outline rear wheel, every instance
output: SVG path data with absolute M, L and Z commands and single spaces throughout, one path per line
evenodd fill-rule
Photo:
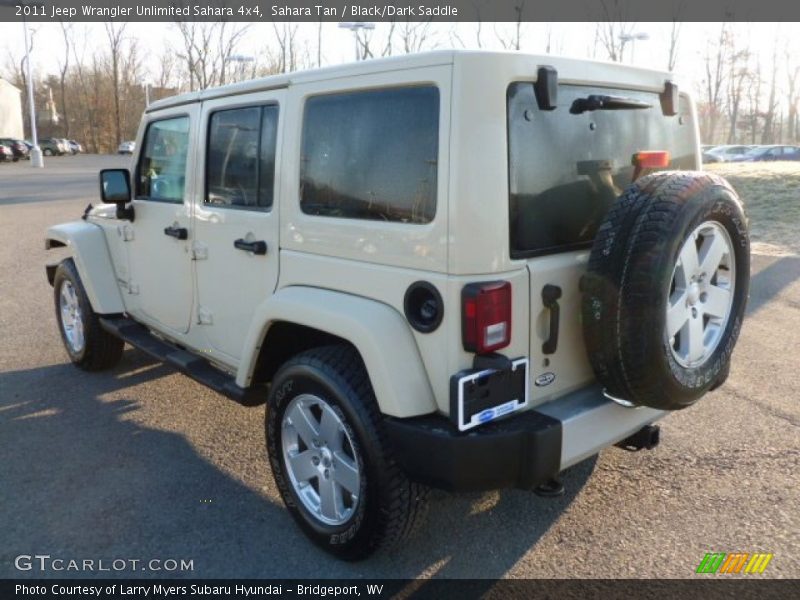
M 383 434 L 381 418 L 367 374 L 359 355 L 352 347 L 341 345 L 310 350 L 294 357 L 279 370 L 271 385 L 266 418 L 267 445 L 274 478 L 287 508 L 306 535 L 316 544 L 337 557 L 349 560 L 365 558 L 379 548 L 395 544 L 409 535 L 423 516 L 426 504 L 425 489 L 407 478 L 393 459 Z
M 730 360 L 741 326 L 749 288 L 749 240 L 745 215 L 737 195 L 723 179 L 707 173 L 657 173 L 634 183 L 615 203 L 598 232 L 591 252 L 588 272 L 583 281 L 583 326 L 588 355 L 596 374 L 610 396 L 636 404 L 670 410 L 688 407 L 706 392 L 724 382 L 730 367 Z
M 53 152 L 51 149 L 47 148 L 45 148 L 43 152 L 44 155 L 47 156 L 53 156 Z
M 72 259 L 67 259 L 58 266 L 54 278 L 54 293 L 57 319 L 63 343 L 71 360 L 77 367 L 89 371 L 103 370 L 115 366 L 121 358 L 124 347 L 123 341 L 104 330 L 100 324 L 98 315 L 93 311 Z

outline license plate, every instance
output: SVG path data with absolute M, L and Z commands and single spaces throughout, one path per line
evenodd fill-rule
M 510 369 L 505 370 L 485 369 L 487 370 L 461 372 L 453 377 L 451 395 L 451 415 L 456 417 L 456 423 L 460 431 L 468 430 L 519 410 L 527 406 L 529 394 L 528 373 L 528 358 L 519 358 L 512 361 Z

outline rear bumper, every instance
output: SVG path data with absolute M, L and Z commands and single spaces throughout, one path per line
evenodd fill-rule
M 444 416 L 428 416 L 405 419 L 386 418 L 386 429 L 394 450 L 394 457 L 412 478 L 432 486 L 454 491 L 479 491 L 513 487 L 530 489 L 558 475 L 560 471 L 622 440 L 663 416 L 665 412 L 647 408 L 625 408 L 606 398 L 598 386 L 590 386 L 563 397 L 509 417 L 462 433 Z

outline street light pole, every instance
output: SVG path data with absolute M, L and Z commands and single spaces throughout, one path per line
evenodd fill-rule
M 635 60 L 635 44 L 636 40 L 648 40 L 650 37 L 648 33 L 644 32 L 636 32 L 638 33 L 624 34 L 620 34 L 619 38 L 622 42 L 621 51 L 621 55 L 624 50 L 624 47 L 627 42 L 631 42 L 631 64 L 634 64 Z M 622 55 L 619 59 L 622 60 Z
M 23 15 L 25 47 L 25 55 L 27 75 L 27 90 L 29 102 L 29 114 L 33 147 L 31 151 L 31 167 L 44 168 L 44 164 L 41 150 L 38 144 L 38 140 L 36 123 L 35 104 L 33 94 L 33 75 L 29 49 L 29 35 L 27 21 Z
M 226 58 L 225 57 L 225 62 L 234 62 L 239 64 L 243 71 L 243 66 L 248 63 L 253 63 L 254 67 L 253 72 L 255 69 L 255 57 L 250 55 L 232 55 Z M 251 78 L 255 77 L 254 71 Z M 246 74 L 243 72 L 242 73 L 246 78 Z
M 359 30 L 371 30 L 375 29 L 375 24 L 370 22 L 339 22 L 339 28 L 348 29 L 352 31 L 354 35 L 355 49 L 355 57 L 356 61 L 361 60 L 358 35 Z

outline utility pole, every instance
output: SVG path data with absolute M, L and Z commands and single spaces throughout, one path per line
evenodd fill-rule
M 31 166 L 37 168 L 44 168 L 44 163 L 41 150 L 38 144 L 36 121 L 35 105 L 33 93 L 33 71 L 30 57 L 29 36 L 27 20 L 23 14 L 25 50 L 25 56 L 27 76 L 27 89 L 29 104 L 29 113 L 31 129 L 31 139 L 33 146 L 31 153 Z

